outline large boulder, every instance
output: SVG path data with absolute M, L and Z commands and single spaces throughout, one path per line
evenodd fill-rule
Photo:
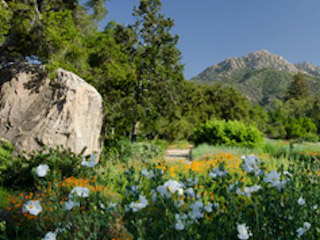
M 85 154 L 89 154 L 95 151 L 99 157 L 101 150 L 101 134 L 103 122 L 103 110 L 102 97 L 95 88 L 76 75 L 63 69 L 58 69 L 56 73 L 56 79 L 52 82 L 43 72 L 43 67 L 25 63 L 18 66 L 14 65 L 5 67 L 0 70 L 0 138 L 4 138 L 12 142 L 18 151 L 25 150 L 30 153 L 33 150 L 37 151 L 44 145 L 51 147 L 59 146 L 61 145 L 66 148 L 70 148 L 76 153 L 80 153 L 83 148 L 87 147 Z

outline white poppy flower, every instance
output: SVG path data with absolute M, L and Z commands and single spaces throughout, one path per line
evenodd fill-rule
M 197 176 L 194 180 L 191 178 L 186 179 L 187 181 L 187 186 L 191 187 L 197 185 L 199 180 L 199 179 Z
M 92 153 L 90 156 L 90 158 L 83 158 L 83 159 L 81 163 L 81 165 L 87 167 L 91 168 L 95 166 L 97 163 L 95 159 L 95 157 Z
M 152 170 L 148 171 L 147 169 L 143 169 L 141 172 L 141 174 L 145 176 L 149 179 L 152 179 L 154 176 L 154 174 Z
M 69 199 L 68 202 L 65 202 L 65 209 L 67 210 L 71 210 L 73 207 L 80 206 L 80 203 L 78 202 L 73 201 Z
M 244 187 L 244 191 L 241 191 L 241 190 L 239 187 L 236 191 L 237 194 L 244 196 L 250 197 L 252 193 L 256 192 L 261 189 L 261 186 L 259 185 L 254 185 L 250 187 Z
M 203 208 L 204 210 L 203 202 L 199 201 L 196 201 L 196 202 L 190 205 L 190 207 L 192 210 L 191 217 L 195 219 L 199 219 L 203 217 L 204 217 Z
M 251 231 L 250 233 L 247 226 L 245 225 L 247 224 L 237 224 L 237 226 L 238 236 L 237 234 L 238 239 L 245 240 L 249 239 L 250 235 L 251 237 L 252 235 Z
M 286 171 L 284 171 L 283 174 L 289 177 L 292 177 L 292 174 L 290 172 Z
M 305 199 L 301 197 L 298 199 L 298 203 L 300 206 L 304 206 L 306 203 Z
M 32 200 L 30 201 L 25 204 L 24 204 L 22 212 L 24 213 L 25 212 L 29 212 L 29 214 L 37 216 L 42 210 L 42 206 L 40 205 L 40 201 L 38 200 Z
M 169 181 L 165 182 L 164 187 L 165 187 L 173 194 L 177 192 L 179 195 L 183 195 L 183 189 L 184 185 L 181 183 L 175 180 L 167 180 Z
M 44 177 L 46 176 L 48 171 L 49 171 L 49 166 L 46 164 L 42 164 L 38 166 L 35 170 L 36 175 L 39 177 Z
M 148 202 L 145 196 L 140 195 L 139 198 L 139 202 L 131 202 L 129 206 L 133 212 L 137 212 L 142 209 L 145 208 L 148 204 Z
M 276 185 L 275 184 L 279 182 L 281 175 L 281 173 L 277 173 L 275 170 L 271 170 L 268 174 L 267 173 L 264 179 L 265 183 L 271 183 L 271 185 L 272 187 Z
M 69 195 L 69 198 L 72 198 L 74 193 L 77 193 L 75 194 L 79 197 L 87 197 L 89 196 L 89 192 L 90 192 L 88 188 L 84 187 L 83 187 L 78 186 L 74 188 Z
M 309 222 L 304 222 L 303 227 L 301 227 L 296 230 L 298 237 L 301 237 L 304 233 L 310 229 L 311 225 Z
M 187 195 L 191 197 L 195 197 L 195 193 L 193 189 L 192 188 L 188 188 L 188 190 L 187 188 L 185 192 L 186 194 Z
M 205 211 L 209 213 L 211 213 L 213 211 L 212 206 L 213 208 L 213 203 L 208 203 L 204 208 Z
M 44 236 L 44 240 L 56 240 L 57 234 L 54 232 L 49 232 Z
M 251 154 L 251 155 L 247 157 L 248 156 L 243 156 L 241 157 L 244 162 L 243 166 L 242 166 L 245 171 L 249 173 L 256 173 L 254 174 L 259 175 L 261 172 L 258 165 L 261 164 L 261 160 L 257 157 L 255 155 Z
M 185 230 L 184 229 L 184 225 L 181 220 L 178 220 L 175 225 L 175 229 L 179 231 Z
M 222 177 L 228 174 L 228 171 L 222 171 L 218 168 L 220 167 L 216 167 L 214 170 L 213 168 L 213 172 L 211 172 L 210 171 L 209 176 L 215 179 L 218 177 Z

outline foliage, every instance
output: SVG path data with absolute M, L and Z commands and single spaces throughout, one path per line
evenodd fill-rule
M 4 42 L 5 38 L 9 31 L 11 26 L 10 27 L 10 22 L 12 15 L 12 14 L 9 8 L 8 9 L 8 5 L 5 1 L 1 1 L 0 4 L 0 20 L 1 24 L 0 31 L 0 44 Z
M 240 146 L 250 147 L 254 147 L 258 145 L 263 142 L 263 135 L 256 127 L 248 125 L 242 122 L 237 121 L 233 121 L 217 120 L 213 119 L 200 126 L 199 128 L 195 130 L 193 138 L 195 144 L 206 143 L 217 145 Z
M 133 15 L 136 21 L 133 25 L 120 29 L 117 36 L 126 36 L 127 40 L 123 45 L 135 65 L 136 76 L 134 82 L 133 93 L 134 104 L 130 107 L 134 109 L 134 114 L 131 116 L 133 120 L 131 136 L 133 141 L 136 140 L 141 124 L 145 131 L 146 135 L 154 135 L 153 131 L 156 120 L 162 116 L 169 116 L 174 113 L 174 109 L 176 98 L 176 94 L 179 88 L 179 84 L 183 79 L 182 72 L 183 68 L 180 62 L 181 55 L 176 46 L 178 40 L 178 36 L 171 36 L 170 31 L 174 24 L 172 19 L 164 17 L 161 11 L 161 0 L 141 0 L 140 5 L 134 9 Z
M 285 100 L 295 99 L 298 100 L 309 98 L 311 95 L 310 87 L 309 86 L 304 74 L 300 73 L 297 73 L 293 78 L 293 82 L 289 85 L 285 98 Z
M 10 167 L 9 167 L 3 171 L 1 176 L 4 185 L 8 188 L 17 190 L 18 189 L 33 189 L 36 184 L 36 180 L 34 172 L 34 168 L 41 164 L 47 164 L 51 168 L 59 169 L 59 173 L 54 173 L 66 177 L 73 176 L 77 176 L 81 173 L 74 166 L 80 163 L 83 158 L 81 154 L 77 155 L 73 153 L 70 149 L 66 150 L 59 148 L 49 149 L 43 148 L 40 152 L 21 155 L 10 160 Z
M 81 1 L 77 0 L 65 1 L 33 0 L 35 1 L 12 1 L 6 0 L 2 2 L 11 14 L 11 18 L 9 22 L 1 28 L 0 36 L 5 38 L 4 42 L 0 47 L 1 51 L 7 59 L 5 60 L 15 62 L 29 58 L 32 62 L 45 63 L 49 72 L 53 73 L 57 67 L 63 67 L 69 70 L 77 69 L 76 73 L 85 71 L 84 60 L 86 57 L 86 51 L 84 43 L 87 36 L 90 36 L 97 27 L 95 20 L 100 20 L 105 16 L 106 10 L 104 7 L 105 0 L 91 0 Z M 2 16 L 3 6 L 1 6 L 0 17 Z
M 286 137 L 290 139 L 295 138 L 303 138 L 308 134 L 316 134 L 317 130 L 317 126 L 313 123 L 311 119 L 307 117 L 301 117 L 297 118 L 289 118 L 287 121 L 285 126 L 287 134 Z
M 164 154 L 165 145 L 160 141 L 140 142 L 136 142 L 132 143 L 129 139 L 124 138 L 113 142 L 113 144 L 105 148 L 105 153 L 108 159 L 113 159 L 115 160 L 120 159 L 122 162 L 126 163 L 130 160 L 151 159 L 162 157 Z
M 14 148 L 11 144 L 11 143 L 3 139 L 0 139 L 0 183 L 4 182 L 3 181 L 3 178 L 4 172 L 8 170 L 11 166 L 13 159 L 13 154 Z

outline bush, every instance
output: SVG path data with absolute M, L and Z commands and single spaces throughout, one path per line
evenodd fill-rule
M 3 139 L 0 139 L 0 183 L 2 183 L 3 179 L 3 172 L 4 172 L 9 168 L 12 163 L 14 148 L 11 144 L 11 143 Z
M 263 142 L 263 134 L 255 127 L 244 123 L 239 121 L 212 120 L 205 123 L 195 130 L 193 138 L 195 144 L 206 143 L 216 145 L 239 146 L 248 147 L 252 148 L 257 146 Z
M 145 160 L 156 158 L 163 156 L 165 148 L 166 143 L 160 140 L 156 140 L 148 142 L 132 142 L 126 138 L 115 140 L 110 140 L 106 141 L 107 145 L 104 148 L 104 153 L 107 161 L 111 160 L 120 161 L 125 163 L 131 160 L 136 160 L 147 159 Z
M 317 127 L 312 121 L 309 117 L 301 117 L 297 118 L 289 118 L 285 126 L 287 134 L 286 138 L 288 139 L 299 138 L 303 138 L 308 137 L 309 134 L 311 134 L 315 135 L 317 132 Z M 313 139 L 315 138 L 311 136 L 312 140 Z
M 27 155 L 21 155 L 15 158 L 12 157 L 9 167 L 2 171 L 1 179 L 2 179 L 4 185 L 8 188 L 16 190 L 21 189 L 33 189 L 35 185 L 35 178 L 32 170 L 41 164 L 46 164 L 52 169 L 58 169 L 54 174 L 62 177 L 78 176 L 79 172 L 77 167 L 82 160 L 83 157 L 82 154 L 77 155 L 70 150 L 72 149 L 66 150 L 58 148 L 52 149 L 54 148 L 48 149 L 44 148 L 37 153 L 34 152 Z
M 318 142 L 319 140 L 319 136 L 315 133 L 307 133 L 303 136 L 303 140 L 305 141 L 312 142 Z

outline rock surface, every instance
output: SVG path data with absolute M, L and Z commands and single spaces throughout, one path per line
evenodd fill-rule
M 29 152 L 33 150 L 37 151 L 44 145 L 52 147 L 61 145 L 66 148 L 70 148 L 76 153 L 80 153 L 83 148 L 87 147 L 85 154 L 89 154 L 96 151 L 99 157 L 101 150 L 101 135 L 103 120 L 103 111 L 102 98 L 96 89 L 74 74 L 62 69 L 57 69 L 56 80 L 52 81 L 42 73 L 43 67 L 25 63 L 18 66 L 10 66 L 0 70 L 0 138 L 4 138 L 9 140 L 16 147 L 17 151 L 25 150 Z
M 285 72 L 294 73 L 302 72 L 307 74 L 307 72 L 284 59 L 283 57 L 275 54 L 270 53 L 266 50 L 259 50 L 242 57 L 231 57 L 216 65 L 211 66 L 197 76 L 193 78 L 193 80 L 198 79 L 205 81 L 210 81 L 216 79 L 223 79 L 228 77 L 239 71 L 251 71 L 265 69 L 272 69 Z

